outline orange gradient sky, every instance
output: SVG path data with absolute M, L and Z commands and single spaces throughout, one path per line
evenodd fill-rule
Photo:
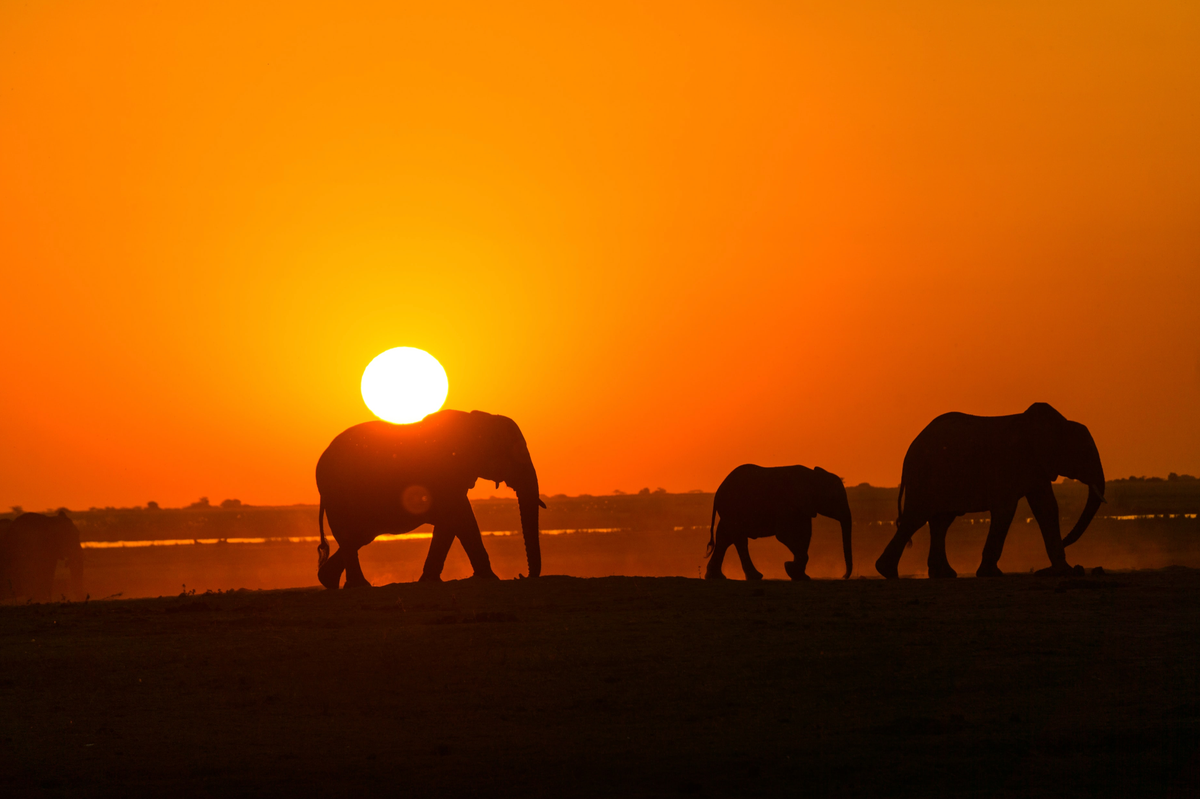
M 203 496 L 266 504 L 316 501 L 313 467 L 325 444 L 344 427 L 372 418 L 358 394 L 362 369 L 379 351 L 406 344 L 434 353 L 450 375 L 449 407 L 509 414 L 523 427 L 546 493 L 712 489 L 741 462 L 822 465 L 853 483 L 897 484 L 906 445 L 933 416 L 948 410 L 1001 415 L 1043 400 L 1092 428 L 1110 477 L 1200 470 L 1200 4 L 1172 3 L 882 3 L 487 3 L 137 3 L 110 1 L 0 3 L 0 265 L 4 303 L 0 405 L 0 506 L 181 505 Z

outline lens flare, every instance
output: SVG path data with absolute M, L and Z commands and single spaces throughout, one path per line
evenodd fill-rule
M 365 403 L 374 414 L 385 421 L 397 424 L 416 422 L 442 407 L 448 392 L 448 380 L 445 370 L 433 356 L 420 349 L 409 347 L 397 347 L 386 351 L 375 357 L 364 370 L 361 382 L 361 392 Z

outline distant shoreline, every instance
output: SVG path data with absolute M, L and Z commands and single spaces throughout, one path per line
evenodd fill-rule
M 254 506 L 230 500 L 220 505 L 197 503 L 185 508 L 93 508 L 83 511 L 67 510 L 86 542 L 279 540 L 306 539 L 316 534 L 318 505 Z M 707 530 L 711 522 L 713 493 L 704 492 L 674 493 L 645 491 L 637 494 L 543 496 L 547 506 L 540 518 L 542 531 L 607 530 L 654 531 L 691 528 Z M 1097 517 L 1121 520 L 1156 518 L 1194 518 L 1200 511 L 1200 479 L 1148 479 L 1109 480 L 1106 490 L 1107 500 Z M 856 525 L 894 523 L 898 488 L 883 488 L 863 484 L 846 488 Z M 494 534 L 521 529 L 515 498 L 492 498 L 471 501 L 482 532 Z M 1062 518 L 1071 524 L 1081 511 L 1087 495 L 1087 486 L 1070 480 L 1054 486 Z M 986 521 L 987 513 L 969 515 L 965 518 Z M 1022 502 L 1018 517 L 1032 515 Z M 428 534 L 427 526 L 408 535 Z M 0 518 L 13 518 L 11 511 Z

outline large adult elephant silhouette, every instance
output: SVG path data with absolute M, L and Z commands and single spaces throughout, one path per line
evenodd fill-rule
M 23 513 L 0 529 L 0 598 L 26 597 L 39 601 L 52 600 L 55 573 L 58 561 L 65 561 L 71 572 L 71 590 L 76 599 L 82 598 L 83 564 L 79 530 L 63 510 L 55 515 Z
M 476 411 L 442 410 L 415 423 L 397 425 L 377 420 L 353 426 L 336 437 L 319 459 L 315 474 L 320 495 L 318 580 L 329 589 L 338 588 L 343 570 L 346 574 L 346 587 L 369 586 L 359 563 L 358 550 L 383 532 L 405 533 L 427 522 L 434 525 L 433 537 L 421 577 L 422 581 L 438 581 L 453 540 L 458 537 L 478 578 L 495 578 L 467 493 L 479 478 L 506 483 L 516 491 L 530 577 L 539 576 L 541 567 L 538 521 L 540 501 L 537 475 L 524 438 L 517 424 L 507 417 Z M 339 549 L 330 557 L 322 519 L 326 517 Z
M 784 562 L 785 572 L 794 580 L 809 579 L 805 574 L 812 531 L 812 519 L 818 514 L 840 521 L 847 579 L 852 571 L 851 531 L 852 519 L 844 485 L 841 478 L 821 468 L 809 469 L 803 466 L 765 467 L 746 463 L 736 468 L 725 479 L 715 493 L 708 549 L 709 561 L 705 579 L 724 579 L 722 564 L 727 549 L 732 545 L 736 548 L 747 580 L 761 580 L 762 574 L 754 567 L 749 554 L 748 539 L 774 536 L 792 552 L 795 561 Z
M 899 560 L 907 542 L 927 522 L 930 528 L 929 577 L 957 577 L 946 558 L 945 537 L 954 518 L 967 513 L 990 511 L 991 523 L 977 576 L 999 576 L 998 561 L 1019 500 L 1026 498 L 1041 531 L 1051 564 L 1046 573 L 1070 573 L 1064 549 L 1080 538 L 1104 500 L 1105 478 L 1097 447 L 1086 425 L 1068 420 L 1047 403 L 1034 403 L 1024 413 L 997 417 L 983 417 L 951 412 L 935 418 L 912 442 L 904 459 L 898 506 L 897 532 L 877 561 L 876 568 L 884 577 L 897 578 Z M 1089 485 L 1089 496 L 1077 523 L 1065 539 L 1060 538 L 1059 513 L 1051 483 L 1061 474 Z

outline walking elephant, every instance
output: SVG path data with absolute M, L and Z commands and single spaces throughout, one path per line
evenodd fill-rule
M 927 522 L 930 528 L 929 577 L 957 577 L 946 558 L 945 539 L 950 524 L 961 514 L 989 511 L 992 519 L 977 576 L 1000 576 L 997 564 L 1020 498 L 1026 498 L 1040 529 L 1051 564 L 1046 573 L 1070 573 L 1064 549 L 1079 539 L 1104 501 L 1105 479 L 1098 450 L 1088 428 L 1068 420 L 1047 403 L 1034 403 L 1022 414 L 993 417 L 983 417 L 951 412 L 935 418 L 911 443 L 903 463 L 896 534 L 875 564 L 880 575 L 897 578 L 899 560 L 906 543 Z M 1080 518 L 1065 539 L 1060 538 L 1059 511 L 1052 484 L 1060 474 L 1088 484 L 1090 492 Z
M 709 560 L 705 579 L 723 579 L 722 566 L 725 553 L 731 544 L 736 548 L 747 580 L 757 580 L 762 578 L 750 559 L 748 539 L 774 536 L 792 552 L 794 560 L 784 563 L 786 573 L 794 580 L 809 579 L 805 573 L 812 532 L 812 519 L 818 514 L 835 519 L 841 524 L 846 578 L 852 573 L 851 533 L 852 519 L 845 489 L 841 478 L 820 468 L 810 469 L 803 466 L 765 467 L 746 463 L 734 469 L 719 486 L 715 495 L 708 550 Z
M 329 589 L 338 589 L 342 572 L 346 571 L 346 587 L 369 586 L 359 563 L 358 550 L 383 532 L 405 533 L 427 522 L 435 526 L 421 581 L 438 581 L 447 555 L 456 536 L 460 541 L 478 578 L 495 578 L 467 493 L 479 478 L 506 483 L 516 491 L 530 577 L 539 576 L 541 567 L 538 519 L 540 505 L 537 474 L 518 424 L 506 417 L 477 411 L 442 410 L 415 423 L 398 425 L 380 421 L 367 422 L 347 429 L 333 440 L 317 462 L 316 477 L 320 498 L 319 581 Z M 340 549 L 330 557 L 322 519 L 326 518 Z
M 58 561 L 64 560 L 71 572 L 71 590 L 76 600 L 82 596 L 83 565 L 79 530 L 63 510 L 55 515 L 23 513 L 0 529 L 0 598 L 26 597 L 39 601 L 52 600 L 55 574 Z

